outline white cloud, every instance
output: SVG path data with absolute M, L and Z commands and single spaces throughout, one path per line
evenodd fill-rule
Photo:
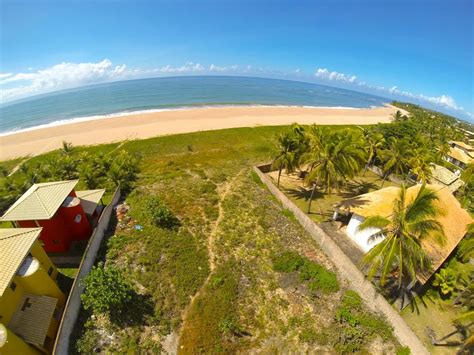
M 136 70 L 128 70 L 125 64 L 114 66 L 110 60 L 105 59 L 96 63 L 61 63 L 48 68 L 26 73 L 19 73 L 0 77 L 1 97 L 2 102 L 27 96 L 57 90 L 95 83 L 124 79 L 128 78 L 138 73 Z
M 314 74 L 316 78 L 327 80 L 332 80 L 349 83 L 355 83 L 357 79 L 357 77 L 353 75 L 348 75 L 334 71 L 329 71 L 328 69 L 324 68 L 318 68 Z

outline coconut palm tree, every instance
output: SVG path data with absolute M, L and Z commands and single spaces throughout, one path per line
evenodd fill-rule
M 436 192 L 428 188 L 423 183 L 414 199 L 410 200 L 407 195 L 406 187 L 402 185 L 399 196 L 394 202 L 392 214 L 388 217 L 384 216 L 375 216 L 369 217 L 360 224 L 359 229 L 378 228 L 385 238 L 365 255 L 362 264 L 368 267 L 368 277 L 372 279 L 375 275 L 380 274 L 380 282 L 383 286 L 391 273 L 397 272 L 398 285 L 399 289 L 406 286 L 415 281 L 417 273 L 429 270 L 431 266 L 430 259 L 421 246 L 422 240 L 429 239 L 442 244 L 445 237 L 442 226 L 435 218 L 443 213 L 433 203 L 439 199 Z
M 282 170 L 286 169 L 287 174 L 288 173 L 292 172 L 295 168 L 298 162 L 298 152 L 299 146 L 298 141 L 293 133 L 294 132 L 289 131 L 278 136 L 277 140 L 278 148 L 278 152 L 275 158 L 272 163 L 272 169 L 278 169 L 278 174 L 277 185 L 279 188 Z
M 398 139 L 394 137 L 390 137 L 388 149 L 382 151 L 381 156 L 383 163 L 383 169 L 384 170 L 382 187 L 385 181 L 390 174 L 394 173 L 400 175 L 405 175 L 408 171 L 408 162 L 412 155 L 412 149 L 407 141 L 403 139 Z
M 365 144 L 364 147 L 367 154 L 367 158 L 366 169 L 367 171 L 368 166 L 372 165 L 378 156 L 380 151 L 385 143 L 385 139 L 383 135 L 372 128 L 366 128 L 360 127 L 363 135 Z
M 62 155 L 69 156 L 71 155 L 73 151 L 73 147 L 72 143 L 65 141 L 62 142 L 62 147 L 60 150 Z
M 310 170 L 305 180 L 308 185 L 312 186 L 312 190 L 309 201 L 308 208 L 308 213 L 310 213 L 312 200 L 316 189 L 318 185 L 322 185 L 327 193 L 331 193 L 332 189 L 338 189 L 357 174 L 361 169 L 366 159 L 361 135 L 349 130 L 338 131 L 332 132 L 325 128 L 319 128 L 317 127 L 312 129 L 310 152 L 306 156 L 306 161 L 310 166 Z
M 432 176 L 432 168 L 431 161 L 433 160 L 431 154 L 427 150 L 423 149 L 418 149 L 408 161 L 408 163 L 411 168 L 412 173 L 417 176 L 418 180 L 420 180 L 424 183 L 426 183 L 428 179 Z

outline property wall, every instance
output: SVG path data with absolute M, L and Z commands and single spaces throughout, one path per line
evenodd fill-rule
M 369 170 L 381 177 L 384 175 L 382 169 L 381 169 L 378 167 L 371 165 L 373 166 L 367 166 L 368 170 Z M 387 177 L 387 180 L 391 181 L 395 183 L 400 184 L 404 183 L 405 182 L 401 179 L 392 174 Z
M 54 347 L 53 354 L 67 355 L 69 351 L 69 341 L 76 322 L 81 306 L 81 301 L 80 297 L 84 290 L 84 288 L 81 281 L 87 276 L 95 262 L 96 256 L 102 241 L 106 229 L 107 229 L 112 212 L 120 197 L 120 190 L 117 188 L 110 204 L 106 206 L 98 222 L 97 226 L 94 230 L 83 256 L 77 275 L 75 279 L 67 301 Z
M 348 281 L 352 289 L 359 293 L 367 307 L 373 311 L 383 314 L 394 330 L 395 335 L 401 344 L 410 348 L 412 353 L 417 355 L 429 353 L 422 343 L 394 308 L 388 303 L 384 297 L 377 292 L 373 284 L 365 278 L 364 274 L 351 261 L 331 238 L 302 211 L 282 193 L 258 167 L 254 167 L 254 170 L 273 195 L 281 202 L 283 206 L 293 212 L 298 221 L 304 228 L 318 243 L 325 254 L 327 255 L 337 268 L 338 275 Z

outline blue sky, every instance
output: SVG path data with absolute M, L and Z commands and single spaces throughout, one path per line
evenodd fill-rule
M 50 91 L 99 82 L 150 76 L 220 74 L 278 77 L 323 83 L 421 103 L 466 118 L 474 112 L 473 35 L 473 0 L 467 0 L 404 0 L 238 1 L 225 0 L 205 1 L 84 1 L 1 0 L 1 41 L 0 86 L 2 102 Z

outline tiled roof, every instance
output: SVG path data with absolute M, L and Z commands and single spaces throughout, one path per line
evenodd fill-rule
M 420 282 L 425 283 L 431 276 L 441 265 L 462 239 L 467 231 L 467 226 L 474 221 L 467 211 L 461 208 L 460 204 L 446 186 L 438 185 L 427 185 L 427 187 L 436 192 L 439 200 L 434 203 L 442 213 L 436 218 L 443 227 L 446 238 L 444 245 L 441 245 L 430 240 L 426 239 L 421 242 L 423 248 L 430 257 L 432 262 L 432 272 L 418 273 L 417 277 Z M 376 191 L 361 195 L 343 202 L 340 207 L 363 217 L 379 215 L 384 217 L 388 217 L 392 214 L 394 201 L 398 198 L 401 189 L 397 187 L 388 187 Z M 421 185 L 416 185 L 407 189 L 407 197 L 408 201 L 412 201 L 420 189 Z
M 42 228 L 0 228 L 0 297 L 1 297 L 13 278 L 29 252 L 33 244 L 40 234 Z
M 28 343 L 38 346 L 43 346 L 44 344 L 48 329 L 58 300 L 55 298 L 47 296 L 40 296 L 24 293 L 21 298 L 16 311 L 13 315 L 8 327 L 16 334 Z
M 456 148 L 451 148 L 448 154 L 451 157 L 465 164 L 469 164 L 469 163 L 474 160 L 466 153 L 460 149 Z
M 35 184 L 18 199 L 5 213 L 0 219 L 0 221 L 42 220 L 49 219 L 53 216 L 69 194 L 74 188 L 78 182 L 77 180 L 53 182 Z
M 452 143 L 468 151 L 473 151 L 474 149 L 473 147 L 468 144 L 465 143 L 461 141 L 453 141 L 450 143 Z
M 94 211 L 97 205 L 100 201 L 106 190 L 104 189 L 97 189 L 93 190 L 88 190 L 76 191 L 76 193 L 77 197 L 81 199 L 81 204 L 86 214 L 92 214 Z
M 448 185 L 459 179 L 459 176 L 452 172 L 448 169 L 442 166 L 436 164 L 432 164 L 431 170 L 432 176 L 433 178 L 442 183 L 446 185 Z

